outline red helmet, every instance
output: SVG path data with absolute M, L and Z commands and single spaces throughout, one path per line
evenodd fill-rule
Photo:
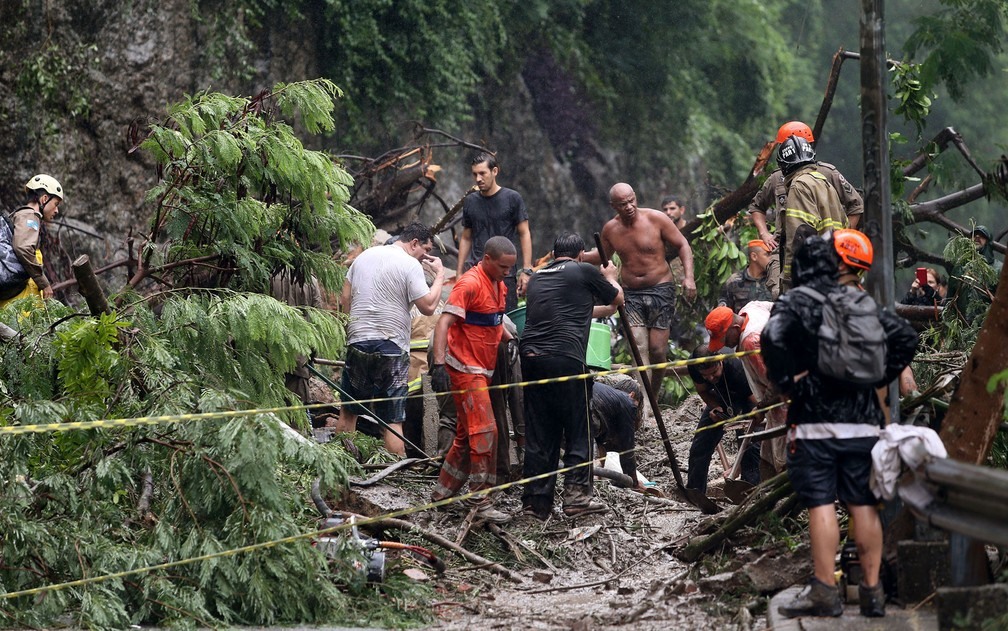
M 834 247 L 843 262 L 852 268 L 866 270 L 870 269 L 873 262 L 873 247 L 868 237 L 861 232 L 854 229 L 838 229 L 833 234 Z
M 792 136 L 798 136 L 803 138 L 810 143 L 814 143 L 814 139 L 812 131 L 806 124 L 800 121 L 791 121 L 782 125 L 777 132 L 776 142 L 779 144 L 784 142 L 788 138 Z

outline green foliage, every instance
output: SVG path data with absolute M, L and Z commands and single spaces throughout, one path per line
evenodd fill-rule
M 0 588 L 8 592 L 231 549 L 314 530 L 306 482 L 319 475 L 328 488 L 341 487 L 355 466 L 339 447 L 291 440 L 275 415 L 261 414 L 225 421 L 195 420 L 155 426 L 4 436 L 0 440 L 0 526 L 6 534 L 1 544 Z M 130 322 L 115 313 L 97 318 L 72 317 L 57 305 L 18 319 L 18 304 L 4 311 L 22 335 L 5 346 L 0 381 L 8 387 L 6 424 L 186 413 L 285 405 L 290 398 L 283 386 L 283 371 L 309 348 L 329 349 L 342 342 L 341 328 L 332 316 L 316 311 L 309 322 L 300 311 L 264 296 L 216 292 L 169 296 L 157 317 L 142 300 L 133 306 Z M 121 628 L 134 624 L 216 625 L 315 622 L 338 619 L 345 597 L 336 586 L 353 578 L 334 574 L 324 558 L 306 540 L 253 552 L 56 592 L 41 599 L 24 598 L 4 603 L 10 624 L 51 627 L 56 619 L 68 615 L 79 625 L 95 628 Z M 147 472 L 151 491 L 146 510 L 138 508 Z
M 1003 50 L 1005 25 L 1008 20 L 1008 6 L 1001 0 L 941 0 L 943 8 L 936 13 L 919 17 L 914 22 L 916 29 L 906 41 L 904 48 L 911 57 L 923 52 L 925 56 L 921 63 L 920 78 L 925 89 L 932 88 L 939 80 L 945 84 L 952 98 L 958 99 L 963 96 L 966 85 L 973 79 L 986 76 L 994 70 L 994 57 Z
M 328 0 L 319 23 L 322 67 L 349 95 L 346 141 L 373 146 L 375 133 L 385 138 L 391 128 L 411 120 L 434 120 L 450 129 L 471 118 L 472 111 L 468 103 L 482 79 L 495 77 L 496 67 L 504 57 L 508 34 L 505 6 L 495 3 L 464 3 L 451 0 L 353 0 Z
M 630 147 L 649 147 L 626 156 L 635 168 L 662 165 L 678 168 L 684 157 L 705 162 L 717 181 L 732 180 L 753 162 L 753 139 L 764 138 L 790 113 L 787 101 L 794 93 L 795 82 L 803 73 L 782 27 L 794 2 L 691 1 L 668 3 L 598 1 L 587 9 L 584 20 L 584 62 L 578 69 L 588 85 L 598 86 L 591 96 L 602 105 L 603 127 Z
M 946 244 L 943 257 L 952 265 L 952 271 L 949 277 L 948 301 L 969 326 L 965 328 L 964 335 L 975 341 L 976 334 L 983 325 L 984 317 L 991 303 L 994 289 L 997 285 L 997 273 L 978 251 L 971 239 L 964 237 L 955 237 Z M 969 348 L 973 343 L 957 347 Z
M 905 120 L 914 124 L 919 139 L 923 130 L 934 96 L 933 92 L 924 85 L 920 77 L 922 70 L 920 65 L 897 62 L 889 69 L 893 74 L 892 81 L 894 92 L 894 97 L 897 103 L 895 113 L 904 117 Z
M 748 264 L 748 258 L 744 250 L 739 247 L 735 239 L 743 236 L 727 235 L 714 216 L 713 210 L 709 210 L 697 217 L 703 221 L 700 230 L 691 242 L 694 261 L 694 276 L 697 287 L 697 301 L 703 304 L 716 306 L 722 288 L 725 282 L 732 274 Z M 745 230 L 747 235 L 755 230 L 750 225 Z M 740 213 L 737 221 L 742 222 L 745 213 Z
M 26 302 L 9 305 L 0 314 L 21 336 L 0 347 L 1 424 L 28 424 L 285 407 L 297 402 L 283 382 L 299 358 L 316 353 L 338 357 L 345 343 L 344 322 L 325 310 L 291 307 L 261 293 L 279 271 L 295 279 L 314 277 L 331 290 L 337 287 L 343 270 L 332 260 L 333 247 L 370 237 L 371 222 L 346 204 L 352 179 L 324 153 L 307 151 L 283 117 L 300 116 L 303 127 L 315 133 L 333 130 L 334 101 L 341 92 L 327 80 L 282 85 L 254 100 L 203 92 L 171 107 L 165 124 L 153 125 L 143 145 L 159 164 L 161 179 L 147 197 L 154 207 L 151 232 L 134 285 L 151 278 L 159 290 L 142 294 L 129 287 L 117 297 L 117 312 L 87 318 L 58 303 L 25 312 Z M 11 592 L 202 556 L 311 532 L 317 527 L 306 488 L 318 476 L 325 488 L 342 488 L 357 465 L 336 442 L 325 446 L 294 436 L 288 425 L 305 425 L 303 409 L 276 414 L 260 412 L 226 420 L 184 418 L 151 426 L 109 425 L 93 430 L 0 436 L 0 559 L 0 592 Z M 107 629 L 141 625 L 202 626 L 305 624 L 341 621 L 367 623 L 373 608 L 380 623 L 398 626 L 417 621 L 404 602 L 430 593 L 394 582 L 380 592 L 364 586 L 348 555 L 360 554 L 350 548 L 329 560 L 307 538 L 255 551 L 112 579 L 2 603 L 8 625 L 50 627 L 57 623 Z
M 155 205 L 149 246 L 145 249 L 146 274 L 170 278 L 173 286 L 217 286 L 256 292 L 267 292 L 271 277 L 282 272 L 297 280 L 315 277 L 325 289 L 336 291 L 342 283 L 342 270 L 333 258 L 333 247 L 368 241 L 373 227 L 366 217 L 347 205 L 352 178 L 325 153 L 306 150 L 289 125 L 278 118 L 298 114 L 311 134 L 333 130 L 334 101 L 342 92 L 330 80 L 318 80 L 276 85 L 272 91 L 253 100 L 204 91 L 173 106 L 165 123 L 152 126 L 143 146 L 159 164 L 162 177 L 146 198 Z
M 688 375 L 681 376 L 670 371 L 663 379 L 662 388 L 661 399 L 660 403 L 664 405 L 676 406 L 690 396 L 694 391 L 694 384 Z M 685 349 L 674 347 L 669 354 L 669 361 L 675 361 L 688 359 L 691 353 Z
M 68 51 L 50 44 L 35 48 L 29 48 L 31 52 L 27 59 L 22 60 L 21 69 L 16 81 L 18 95 L 34 105 L 40 111 L 53 110 L 73 118 L 87 118 L 90 113 L 90 105 L 87 95 L 88 86 L 86 76 L 82 69 L 96 65 L 97 45 L 80 45 Z

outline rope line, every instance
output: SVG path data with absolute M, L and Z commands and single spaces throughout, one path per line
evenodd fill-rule
M 694 431 L 694 435 L 698 434 L 704 431 L 715 429 L 742 420 L 753 417 L 771 410 L 785 406 L 789 404 L 790 400 L 784 402 L 780 402 L 761 408 L 757 408 L 745 413 L 740 414 L 730 418 L 705 426 Z
M 0 426 L 0 435 L 14 435 L 131 427 L 178 423 L 190 421 L 239 418 L 258 415 L 327 408 L 331 408 L 336 403 L 316 403 L 243 410 L 228 410 L 209 412 L 121 418 L 22 425 Z M 709 357 L 671 361 L 637 367 L 631 367 L 537 380 L 495 385 L 469 390 L 455 390 L 442 393 L 426 394 L 421 393 L 409 395 L 404 398 L 418 398 L 459 394 L 471 391 L 505 390 L 512 388 L 533 386 L 559 382 L 587 379 L 610 374 L 626 374 L 648 370 L 681 367 L 721 361 L 727 358 L 740 357 L 760 353 L 757 350 L 716 355 Z M 384 397 L 380 398 L 357 400 L 353 403 L 365 404 L 397 400 L 401 397 Z
M 376 516 L 352 520 L 332 527 L 294 535 L 207 554 L 85 578 L 0 594 L 0 601 L 73 588 L 192 564 L 212 559 L 236 556 L 244 553 L 253 552 L 348 530 L 355 526 L 367 525 L 387 519 L 407 516 L 420 512 L 490 495 L 492 493 L 523 485 L 583 467 L 595 465 L 600 460 L 590 460 L 583 463 L 559 468 L 553 471 L 505 483 L 489 488 L 458 495 L 421 505 L 402 509 Z M 635 448 L 616 453 L 622 455 L 635 451 Z

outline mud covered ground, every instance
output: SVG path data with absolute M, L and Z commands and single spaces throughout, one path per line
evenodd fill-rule
M 667 498 L 650 498 L 596 478 L 596 496 L 609 507 L 609 512 L 567 519 L 559 509 L 559 499 L 552 515 L 545 523 L 521 514 L 520 488 L 511 488 L 497 497 L 496 507 L 517 517 L 495 533 L 484 526 L 472 526 L 461 543 L 465 548 L 513 571 L 520 581 L 500 577 L 426 542 L 414 541 L 431 548 L 448 562 L 449 568 L 442 577 L 427 571 L 427 579 L 434 582 L 438 599 L 429 604 L 437 616 L 432 629 L 468 629 L 764 629 L 767 602 L 772 594 L 805 578 L 807 549 L 786 532 L 802 531 L 793 524 L 786 530 L 776 515 L 739 533 L 726 545 L 692 563 L 683 562 L 674 555 L 691 538 L 720 524 L 725 515 L 705 516 L 678 494 L 653 420 L 638 434 L 638 460 L 641 472 L 664 492 Z M 425 504 L 433 484 L 434 471 L 396 474 L 387 484 L 358 490 L 351 502 L 358 511 L 391 510 Z M 675 410 L 665 410 L 663 415 L 681 466 L 685 467 L 690 440 L 701 406 L 695 396 Z M 464 526 L 465 510 L 428 510 L 408 517 L 415 524 L 456 542 Z M 727 508 L 731 506 L 722 492 L 722 468 L 715 454 L 711 467 L 708 496 Z M 734 458 L 733 440 L 724 440 L 730 458 Z

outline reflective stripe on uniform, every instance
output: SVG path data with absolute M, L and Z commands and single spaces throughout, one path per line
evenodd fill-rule
M 803 222 L 815 228 L 817 232 L 821 233 L 827 230 L 836 230 L 844 227 L 844 224 L 839 220 L 828 217 L 823 218 L 800 209 L 792 208 L 787 208 L 786 213 L 790 216 Z

